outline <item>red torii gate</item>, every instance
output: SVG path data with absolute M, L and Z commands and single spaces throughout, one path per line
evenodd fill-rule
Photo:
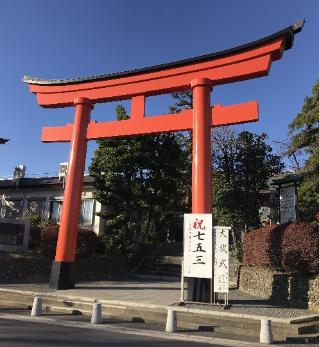
M 50 281 L 50 287 L 58 289 L 66 289 L 74 287 L 73 268 L 82 188 L 87 144 L 87 140 L 109 137 L 119 137 L 133 135 L 190 130 L 193 135 L 192 188 L 192 213 L 211 213 L 211 163 L 210 128 L 216 126 L 258 121 L 258 106 L 256 101 L 225 107 L 218 105 L 210 107 L 210 91 L 214 86 L 268 75 L 272 62 L 281 58 L 284 51 L 292 47 L 294 34 L 302 30 L 304 20 L 299 22 L 265 38 L 232 49 L 183 60 L 119 73 L 67 80 L 46 80 L 24 76 L 24 81 L 29 84 L 30 91 L 36 95 L 39 106 L 56 108 L 75 106 L 74 124 L 58 127 L 43 128 L 42 142 L 71 142 L 71 146 L 66 186 L 55 259 L 53 263 Z M 193 110 L 183 110 L 180 114 L 173 114 L 145 117 L 145 98 L 149 96 L 189 90 L 193 91 Z M 98 123 L 90 120 L 90 112 L 95 103 L 132 99 L 130 119 Z

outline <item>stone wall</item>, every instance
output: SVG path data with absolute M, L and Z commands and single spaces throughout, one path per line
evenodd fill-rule
M 316 278 L 309 281 L 309 296 L 308 305 L 309 309 L 314 311 L 319 312 L 319 276 L 316 277 Z
M 19 283 L 48 283 L 52 264 L 52 259 L 44 257 L 32 252 L 19 253 L 7 252 L 0 252 L 0 283 L 6 283 L 10 284 Z M 97 255 L 86 258 L 77 258 L 75 266 L 77 281 L 94 281 L 114 279 L 125 278 L 128 272 L 128 268 L 126 258 L 121 256 L 104 256 Z
M 298 275 L 293 275 L 293 276 L 283 273 L 275 272 L 268 268 L 244 266 L 242 266 L 240 270 L 240 274 L 239 289 L 243 292 L 253 295 L 259 296 L 263 298 L 268 299 L 275 304 L 285 305 L 302 308 L 306 308 L 319 313 L 319 277 L 313 277 Z
M 287 297 L 288 286 L 287 281 L 288 276 L 284 274 L 274 272 L 268 268 L 256 267 L 242 266 L 240 272 L 240 278 L 239 289 L 244 292 L 253 295 L 259 296 L 263 298 L 275 300 L 275 296 L 279 295 L 280 301 L 285 300 Z
M 229 284 L 231 288 L 238 288 L 239 282 L 239 272 L 241 265 L 241 264 L 237 259 L 237 258 L 230 256 L 229 263 Z

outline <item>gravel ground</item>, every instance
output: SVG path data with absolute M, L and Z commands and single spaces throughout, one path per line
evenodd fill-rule
M 212 304 L 205 304 L 191 303 L 186 301 L 186 307 L 199 309 L 206 310 L 225 312 L 225 311 L 233 313 L 254 315 L 258 316 L 262 316 L 280 318 L 294 318 L 314 314 L 319 314 L 318 312 L 313 312 L 306 309 L 290 307 L 278 306 L 272 304 L 266 299 L 254 296 L 248 295 L 239 291 L 238 289 L 232 289 L 229 293 L 229 307 L 224 307 L 224 302 L 222 294 L 219 299 L 220 304 L 210 305 Z M 173 305 L 179 305 L 177 303 Z

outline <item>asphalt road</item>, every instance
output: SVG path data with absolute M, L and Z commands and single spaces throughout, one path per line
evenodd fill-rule
M 63 314 L 54 312 L 45 312 L 39 317 L 30 317 L 30 310 L 1 304 L 0 307 L 0 347 L 14 347 L 65 346 L 89 347 L 92 346 L 123 346 L 164 347 L 172 346 L 195 347 L 215 346 L 216 347 L 255 347 L 260 344 L 256 342 L 245 342 L 239 336 L 238 340 L 229 340 L 227 337 L 221 338 L 212 337 L 212 333 L 208 333 L 191 330 L 180 330 L 176 333 L 168 334 L 164 333 L 164 327 L 160 326 L 152 325 L 141 322 L 127 321 L 115 318 L 109 318 L 103 319 L 103 324 L 95 325 L 90 323 L 90 317 L 86 316 L 78 315 Z M 305 345 L 301 344 L 280 344 L 286 347 L 319 346 L 312 344 Z
M 124 334 L 120 332 L 100 331 L 92 329 L 80 328 L 65 326 L 60 326 L 31 321 L 22 321 L 7 319 L 0 319 L 0 346 L 11 347 L 16 347 L 59 346 L 63 347 L 70 346 L 84 347 L 97 346 L 132 346 L 159 347 L 178 346 L 189 347 L 212 346 L 211 344 L 182 341 L 178 341 L 170 339 L 162 339 L 159 337 L 139 336 L 128 334 Z M 229 344 L 214 344 L 213 346 L 220 347 L 229 346 Z

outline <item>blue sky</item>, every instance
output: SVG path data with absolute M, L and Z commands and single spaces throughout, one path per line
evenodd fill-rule
M 293 49 L 286 51 L 282 60 L 275 62 L 268 77 L 216 87 L 212 94 L 212 103 L 232 104 L 258 99 L 260 107 L 260 122 L 242 125 L 238 128 L 255 132 L 267 132 L 271 141 L 284 140 L 287 136 L 287 126 L 301 109 L 305 95 L 311 95 L 311 88 L 319 77 L 319 1 L 275 0 L 260 1 L 254 0 L 199 0 L 195 1 L 175 0 L 148 1 L 144 0 L 54 0 L 1 0 L 0 5 L 0 78 L 1 128 L 0 137 L 9 138 L 10 142 L 0 146 L 0 177 L 12 176 L 14 165 L 26 164 L 28 175 L 57 172 L 59 163 L 68 160 L 69 144 L 43 144 L 40 140 L 42 126 L 62 125 L 73 120 L 73 108 L 55 109 L 43 109 L 38 106 L 34 97 L 22 81 L 24 75 L 37 76 L 43 78 L 69 78 L 115 72 L 181 59 L 221 50 L 249 42 L 268 35 L 288 26 L 302 17 L 307 21 L 302 32 L 296 35 Z M 167 96 L 150 98 L 147 103 L 147 114 L 165 113 L 171 101 Z M 97 105 L 92 114 L 92 119 L 105 120 L 114 118 L 115 103 Z M 96 144 L 92 141 L 88 145 L 87 162 L 90 163 Z

